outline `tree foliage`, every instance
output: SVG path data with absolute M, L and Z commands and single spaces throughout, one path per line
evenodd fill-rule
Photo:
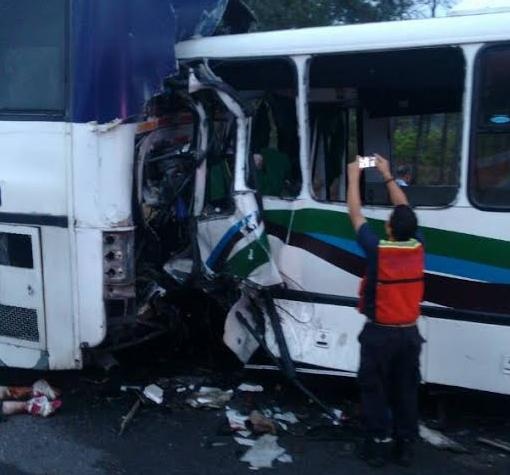
M 456 0 L 244 0 L 245 4 L 253 11 L 258 20 L 256 29 L 260 31 L 281 29 L 357 23 L 384 21 L 416 17 L 435 16 L 439 6 L 450 7 Z

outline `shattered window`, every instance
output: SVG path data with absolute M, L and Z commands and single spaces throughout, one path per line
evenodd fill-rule
M 0 5 L 0 112 L 63 111 L 65 104 L 65 34 L 66 0 L 47 0 L 43 1 L 23 0 L 3 0 Z
M 236 137 L 237 127 L 235 117 L 227 111 L 223 104 L 215 98 L 210 98 L 209 106 L 211 111 L 210 116 L 212 119 L 211 142 L 207 162 L 207 177 L 204 214 L 218 213 L 230 213 L 234 208 L 232 197 L 234 178 L 236 146 Z
M 252 110 L 251 145 L 247 170 L 247 182 L 249 186 L 257 189 L 262 196 L 296 197 L 301 189 L 301 176 L 299 158 L 299 144 L 296 102 L 296 73 L 293 65 L 288 59 L 269 59 L 267 60 L 235 61 L 218 61 L 212 63 L 213 70 L 227 83 L 233 87 Z
M 391 156 L 394 173 L 401 186 L 454 186 L 458 183 L 460 142 L 462 125 L 460 113 L 436 114 L 395 117 L 391 119 Z
M 346 201 L 346 184 L 345 165 L 347 157 L 356 155 L 358 150 L 357 131 L 357 110 L 353 108 L 347 108 L 334 104 L 311 103 L 310 102 L 310 119 L 312 130 L 312 142 L 311 161 L 312 183 L 313 193 L 316 199 L 323 201 Z
M 510 208 L 510 46 L 499 46 L 483 49 L 478 59 L 478 68 L 479 80 L 474 102 L 477 113 L 476 118 L 472 126 L 473 140 L 471 152 L 471 185 L 470 190 L 471 196 L 478 205 L 489 208 Z

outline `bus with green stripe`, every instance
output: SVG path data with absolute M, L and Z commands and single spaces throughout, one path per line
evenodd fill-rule
M 194 39 L 177 44 L 181 81 L 170 81 L 166 95 L 153 99 L 153 117 L 140 128 L 137 184 L 142 230 L 158 221 L 146 221 L 155 196 L 151 189 L 165 186 L 146 143 L 178 147 L 173 164 L 190 169 L 187 186 L 171 206 L 185 208 L 186 246 L 162 264 L 167 276 L 184 285 L 198 285 L 227 305 L 224 341 L 246 366 L 272 369 L 288 357 L 300 372 L 356 376 L 359 360 L 358 336 L 365 318 L 357 312 L 358 286 L 366 264 L 346 211 L 346 166 L 354 156 L 376 153 L 386 156 L 418 216 L 426 247 L 426 289 L 419 326 L 426 340 L 421 365 L 424 382 L 510 394 L 510 74 L 510 11 L 431 19 L 328 27 Z M 392 210 L 383 181 L 374 170 L 365 170 L 362 185 L 364 212 L 373 228 L 384 238 L 384 223 Z M 260 360 L 260 346 L 273 358 Z M 184 128 L 180 118 L 193 117 Z

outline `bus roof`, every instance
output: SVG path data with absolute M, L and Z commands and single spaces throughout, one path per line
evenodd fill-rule
M 205 38 L 181 42 L 176 47 L 177 58 L 181 60 L 207 58 L 238 58 L 295 55 L 394 49 L 500 41 L 510 39 L 510 13 L 493 13 L 493 14 L 447 17 L 419 20 L 398 21 L 277 31 Z

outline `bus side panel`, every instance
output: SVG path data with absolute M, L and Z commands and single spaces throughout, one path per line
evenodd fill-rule
M 46 334 L 49 359 L 49 369 L 65 369 L 81 367 L 81 357 L 76 344 L 74 329 L 74 319 L 72 295 L 72 286 L 69 244 L 69 233 L 67 229 L 42 227 L 41 232 L 44 287 L 46 318 Z
M 110 231 L 124 231 L 131 227 L 132 200 L 135 124 L 123 125 L 113 122 L 105 125 L 87 124 L 73 124 L 73 186 L 76 233 L 78 313 L 79 323 L 79 341 L 83 346 L 92 347 L 99 345 L 105 339 L 107 327 L 104 298 L 104 285 L 105 281 L 103 236 Z
M 67 127 L 65 123 L 50 122 L 14 122 L 0 121 L 0 141 L 2 158 L 0 162 L 1 213 L 29 214 L 63 216 L 67 216 L 66 181 L 66 164 L 67 150 L 66 135 Z
M 76 229 L 77 258 L 77 277 L 79 312 L 79 323 L 80 343 L 88 347 L 98 346 L 104 339 L 106 335 L 106 319 L 103 298 L 103 272 L 102 231 L 94 229 Z
M 109 229 L 120 226 L 127 226 L 131 225 L 134 148 L 136 124 L 128 125 L 118 125 L 108 124 L 101 126 L 89 124 L 73 124 L 73 180 L 76 226 L 82 228 L 94 228 Z
M 510 326 L 491 325 L 471 322 L 446 320 L 429 318 L 428 331 L 429 329 L 427 364 L 427 382 L 443 384 L 506 394 L 510 394 Z

